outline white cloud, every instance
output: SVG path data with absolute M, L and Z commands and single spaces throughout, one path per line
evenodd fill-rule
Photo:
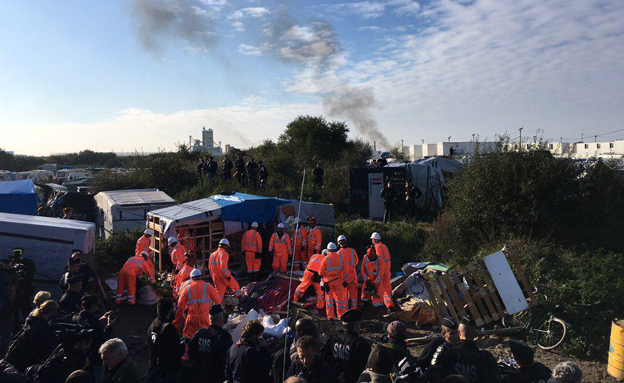
M 330 5 L 326 4 L 319 6 L 320 9 L 327 10 L 331 12 L 354 14 L 367 19 L 379 17 L 383 15 L 386 6 L 383 2 L 369 1 L 360 1 L 362 2 L 357 2 L 333 4 Z
M 266 16 L 270 14 L 271 13 L 268 9 L 261 7 L 251 7 L 247 8 L 244 8 L 240 10 L 248 16 L 254 18 L 261 18 Z
M 391 0 L 388 4 L 392 6 L 396 6 L 394 13 L 400 16 L 414 16 L 418 14 L 420 10 L 421 6 L 417 1 L 409 0 Z
M 261 56 L 263 55 L 263 51 L 261 47 L 244 44 L 240 44 L 238 49 L 239 53 L 243 54 L 244 55 L 257 56 Z

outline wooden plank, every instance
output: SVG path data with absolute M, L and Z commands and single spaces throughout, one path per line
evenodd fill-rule
M 461 279 L 454 270 L 450 276 L 453 283 L 458 287 L 459 291 L 462 296 L 462 301 L 474 318 L 478 326 L 481 326 L 485 324 L 479 313 L 478 309 L 469 292 L 466 288 Z
M 489 270 L 481 259 L 478 263 L 478 267 L 477 271 L 479 272 L 481 277 L 485 284 L 491 298 L 496 308 L 498 314 L 501 319 L 505 314 L 505 309 L 504 305 L 501 301 L 497 288 L 490 275 Z
M 485 303 L 489 311 L 489 315 L 491 319 L 491 321 L 499 319 L 499 316 L 492 302 L 488 293 L 485 285 L 480 278 L 477 272 L 476 273 L 476 268 L 475 263 L 470 263 L 467 268 L 474 280 L 479 290 L 479 294 Z
M 450 295 L 452 302 L 451 302 L 455 307 L 457 312 L 460 319 L 466 315 L 466 312 L 463 304 L 457 293 L 456 289 L 447 273 L 441 276 L 441 279 L 445 285 L 447 291 Z
M 424 280 L 424 285 L 430 298 L 430 302 L 435 312 L 438 323 L 441 323 L 442 319 L 445 317 L 444 313 L 440 308 L 440 304 L 437 302 L 436 297 L 433 292 L 433 290 L 431 286 L 430 276 L 425 275 Z
M 537 297 L 533 294 L 533 289 L 527 280 L 523 269 L 516 255 L 507 251 L 508 250 L 503 250 L 504 254 L 508 257 L 515 270 L 516 277 L 523 287 L 526 295 L 529 299 L 528 300 L 529 304 L 533 307 L 537 306 L 538 302 Z
M 435 296 L 437 301 L 439 302 L 440 308 L 443 314 L 443 316 L 441 319 L 448 316 L 451 316 L 445 300 L 442 293 L 439 288 L 437 281 L 437 276 L 433 275 L 432 274 L 431 279 L 435 280 L 431 283 L 432 290 Z
M 491 321 L 486 309 L 480 296 L 479 290 L 471 279 L 471 277 L 465 268 L 460 268 L 460 274 L 462 274 L 469 288 L 469 292 L 473 294 L 471 296 L 476 305 L 478 309 L 478 313 L 482 319 L 485 324 L 490 323 Z
M 446 287 L 440 277 L 436 276 L 434 279 L 438 289 L 441 294 L 441 298 L 445 301 L 445 305 L 453 318 L 458 323 L 460 319 L 458 315 L 458 312 L 455 307 L 447 291 Z

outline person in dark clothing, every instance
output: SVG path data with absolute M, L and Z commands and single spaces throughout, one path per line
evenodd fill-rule
M 36 265 L 33 260 L 23 257 L 23 249 L 17 248 L 13 250 L 12 255 L 6 263 L 11 268 L 17 271 L 18 275 L 15 298 L 13 302 L 13 333 L 17 333 L 20 328 L 20 312 L 25 320 L 30 313 L 32 308 L 31 303 L 32 295 L 34 291 L 32 284 L 34 278 L 34 274 L 36 270 Z
M 149 369 L 147 373 L 148 380 L 152 381 L 165 382 L 176 381 L 177 373 L 181 358 L 184 352 L 184 347 L 181 343 L 179 334 L 172 322 L 174 314 L 172 299 L 161 299 L 157 304 L 157 317 L 151 324 L 148 329 L 147 336 L 147 340 L 150 350 L 150 362 Z
M 461 319 L 459 327 L 460 344 L 440 347 L 432 359 L 432 365 L 438 377 L 438 381 L 447 376 L 455 374 L 461 374 L 470 383 L 492 383 L 499 382 L 499 372 L 496 360 L 491 353 L 479 349 L 475 341 L 477 334 L 477 328 L 474 319 L 469 315 Z
M 379 167 L 383 167 L 387 166 L 388 162 L 386 158 L 382 156 L 377 161 L 377 166 Z
M 384 201 L 384 213 L 383 222 L 386 223 L 391 221 L 394 204 L 397 198 L 398 194 L 392 187 L 392 183 L 388 182 L 386 186 L 382 190 L 380 194 Z
M 406 181 L 405 190 L 404 192 L 406 212 L 409 217 L 413 217 L 416 207 L 416 200 L 422 195 L 422 191 L 420 189 L 413 185 L 411 181 Z
M 200 328 L 195 334 L 188 346 L 188 353 L 189 361 L 192 363 L 189 369 L 192 383 L 222 383 L 225 379 L 224 373 L 228 351 L 233 344 L 232 338 L 228 331 L 222 328 L 225 323 L 225 317 L 221 305 L 213 305 L 210 310 L 210 322 L 211 324 L 209 328 Z
M 259 166 L 255 161 L 253 157 L 252 157 L 246 166 L 250 184 L 255 190 L 256 188 L 257 190 L 258 186 Z
M 359 336 L 362 312 L 356 309 L 351 309 L 343 314 L 340 319 L 343 322 L 344 330 L 338 332 L 329 337 L 322 349 L 322 358 L 325 363 L 332 366 L 336 372 L 339 383 L 355 383 L 366 366 L 367 360 L 371 350 L 371 344 L 369 340 Z
M 77 259 L 80 261 L 80 265 L 78 273 L 82 276 L 83 280 L 82 292 L 86 293 L 90 291 L 91 287 L 95 281 L 95 275 L 91 269 L 88 263 L 83 261 L 83 253 L 80 251 L 74 251 L 72 254 L 71 259 Z
M 267 184 L 268 180 L 269 173 L 267 168 L 265 164 L 264 166 L 263 160 L 258 162 L 259 168 L 259 187 L 261 188 L 265 188 Z
M 98 348 L 112 336 L 113 328 L 116 318 L 111 311 L 107 312 L 102 316 L 96 315 L 99 311 L 100 299 L 97 295 L 87 295 L 82 298 L 81 303 L 82 310 L 73 317 L 73 322 L 83 326 L 86 330 L 91 330 L 93 334 L 89 356 L 89 361 L 93 368 L 93 373 L 99 378 L 103 377 L 104 369 Z
M 435 338 L 425 346 L 417 360 L 417 363 L 421 368 L 426 369 L 431 366 L 431 362 L 434 355 L 440 346 L 447 343 L 455 345 L 459 343 L 458 326 L 453 318 L 447 317 L 442 320 L 441 327 L 441 336 Z
M 22 374 L 13 366 L 9 363 L 3 360 L 0 360 L 0 382 L 5 383 L 30 383 L 30 380 L 28 379 Z
M 205 168 L 206 176 L 208 180 L 211 180 L 215 178 L 218 169 L 218 165 L 216 161 L 214 161 L 214 157 L 210 156 L 208 162 L 204 163 Z
M 323 361 L 318 353 L 319 347 L 317 340 L 310 336 L 305 335 L 298 339 L 296 344 L 297 350 L 297 359 L 291 364 L 287 373 L 287 377 L 300 377 L 305 379 L 309 383 L 338 383 L 337 375 L 333 369 Z
M 225 156 L 222 162 L 222 165 L 223 179 L 227 181 L 232 179 L 232 174 L 231 172 L 233 168 L 233 164 L 231 160 L 226 156 Z
M 92 336 L 92 331 L 86 330 L 81 330 L 74 334 L 67 335 L 68 339 L 64 340 L 63 346 L 58 347 L 55 351 L 41 366 L 36 373 L 32 383 L 64 383 L 68 377 L 72 372 L 86 368 L 88 365 L 88 354 L 91 348 Z
M 105 383 L 138 383 L 141 377 L 139 369 L 137 365 L 129 355 L 127 347 L 121 339 L 113 338 L 104 343 L 99 349 L 103 363 L 107 369 L 107 373 L 104 380 Z
M 393 383 L 390 375 L 393 369 L 393 357 L 391 352 L 388 348 L 381 345 L 376 345 L 371 352 L 367 362 L 367 367 L 359 377 L 357 383 Z
M 82 370 L 76 370 L 70 374 L 65 382 L 66 383 L 95 383 L 96 381 L 93 375 L 92 375 L 86 371 Z
M 198 165 L 197 163 L 196 169 L 200 178 L 200 181 L 203 183 L 205 176 L 205 158 L 200 157 L 198 160 Z
M 60 316 L 68 316 L 66 315 L 77 313 L 81 311 L 81 300 L 83 296 L 82 289 L 82 275 L 77 275 L 72 277 L 67 280 L 69 288 L 63 295 L 60 300 L 59 305 Z
M 314 186 L 321 187 L 321 189 L 324 185 L 324 168 L 321 167 L 321 162 L 317 163 L 314 169 L 313 170 L 313 182 Z
M 243 329 L 241 335 L 241 340 L 233 345 L 229 350 L 225 371 L 225 378 L 228 383 L 266 383 L 270 382 L 269 374 L 271 366 L 271 360 L 266 341 L 261 337 L 265 329 L 259 321 L 250 321 Z
M 65 293 L 68 289 L 69 285 L 67 284 L 69 279 L 75 276 L 80 275 L 80 268 L 81 260 L 76 258 L 69 258 L 66 268 L 67 271 L 63 274 L 59 282 L 60 287 L 62 292 Z M 84 288 L 84 282 L 83 285 Z
M 551 370 L 542 364 L 534 361 L 534 351 L 527 345 L 523 342 L 515 340 L 510 340 L 509 345 L 513 356 L 519 368 L 512 368 L 503 370 L 502 375 L 502 383 L 536 383 L 547 382 L 551 375 Z
M 244 156 L 241 154 L 239 154 L 238 158 L 235 163 L 236 173 L 236 177 L 240 184 L 245 185 L 246 183 L 246 166 Z
M 400 372 L 399 363 L 406 357 L 411 364 L 415 364 L 414 359 L 407 347 L 405 340 L 407 337 L 407 327 L 402 321 L 394 321 L 389 324 L 387 328 L 387 342 L 384 342 L 382 345 L 390 350 L 393 358 L 393 369 L 394 373 Z
M 20 371 L 24 371 L 27 367 L 44 362 L 59 344 L 49 323 L 56 315 L 59 307 L 55 301 L 47 300 L 26 319 L 26 322 L 20 331 L 11 342 L 5 357 L 5 360 Z

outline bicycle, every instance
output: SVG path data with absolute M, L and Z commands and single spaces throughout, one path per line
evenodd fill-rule
M 559 313 L 565 313 L 565 308 L 558 304 L 553 307 L 549 307 L 545 316 L 539 321 L 534 321 L 532 312 L 528 309 L 512 315 L 505 316 L 502 320 L 502 325 L 507 328 L 527 332 L 531 335 L 535 336 L 535 342 L 542 350 L 552 350 L 561 345 L 566 337 L 570 325 L 558 316 Z M 533 292 L 537 295 L 537 289 Z M 543 297 L 547 300 L 546 296 Z

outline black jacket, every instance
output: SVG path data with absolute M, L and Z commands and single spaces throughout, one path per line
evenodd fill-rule
M 149 326 L 147 334 L 148 344 L 150 348 L 150 367 L 174 367 L 178 365 L 184 352 L 184 347 L 180 342 L 180 337 L 177 330 L 168 318 L 158 317 Z
M 449 375 L 458 374 L 463 375 L 466 380 L 470 383 L 490 383 L 499 382 L 499 373 L 496 359 L 487 351 L 479 349 L 475 342 L 462 340 L 459 345 L 455 346 L 442 347 L 434 358 L 432 364 L 436 366 L 441 366 L 439 372 L 443 378 Z
M 405 342 L 395 341 L 390 341 L 387 343 L 381 344 L 385 347 L 390 350 L 392 354 L 393 362 L 393 373 L 399 373 L 400 371 L 399 363 L 404 359 L 407 358 L 412 365 L 416 363 L 415 362 L 414 358 L 410 352 L 407 348 Z
M 59 343 L 54 335 L 53 331 L 49 323 L 38 317 L 29 316 L 21 330 L 14 338 L 9 346 L 5 359 L 20 371 L 24 371 L 27 367 L 41 363 L 47 359 Z
M 551 370 L 539 362 L 535 362 L 528 366 L 513 370 L 503 372 L 502 379 L 502 383 L 544 383 L 548 381 L 551 375 Z
M 65 316 L 71 314 L 79 313 L 81 310 L 81 299 L 83 294 L 79 292 L 75 292 L 71 290 L 67 290 L 63 295 L 59 303 L 59 311 L 61 316 Z
M 80 354 L 71 351 L 67 353 L 63 348 L 59 348 L 45 363 L 39 370 L 32 383 L 64 383 L 68 376 L 73 372 L 77 370 L 85 369 L 87 365 L 87 354 Z
M 93 331 L 93 337 L 89 354 L 89 359 L 93 364 L 98 366 L 102 364 L 99 348 L 102 344 L 111 338 L 113 330 L 113 328 L 102 324 L 99 319 L 94 313 L 83 311 L 73 317 L 73 323 L 84 325 L 88 329 Z
M 295 360 L 290 366 L 286 376 L 289 377 L 300 377 L 305 379 L 307 383 L 338 383 L 337 374 L 332 368 L 321 360 L 320 356 L 317 356 L 314 361 L 310 369 L 306 368 L 298 357 Z
M 337 374 L 339 383 L 355 383 L 366 366 L 369 355 L 371 351 L 371 343 L 366 339 L 356 334 L 343 331 L 339 331 L 328 338 L 321 352 L 323 362 L 333 367 Z
M 226 363 L 225 378 L 228 383 L 266 383 L 270 382 L 269 374 L 271 367 L 271 360 L 269 352 L 266 348 L 260 349 L 245 342 L 239 341 L 232 346 L 228 352 L 228 358 Z
M 380 194 L 380 195 L 384 200 L 384 205 L 389 206 L 393 205 L 398 195 L 397 191 L 391 187 L 390 188 L 386 186 L 382 190 Z
M 188 352 L 189 360 L 192 364 L 189 369 L 193 382 L 213 383 L 222 383 L 225 379 L 225 367 L 229 349 L 233 344 L 231 335 L 223 328 L 211 325 L 209 328 L 201 328 L 196 332 L 188 346 Z
M 443 336 L 437 336 L 430 342 L 426 345 L 417 359 L 418 366 L 425 369 L 431 366 L 431 362 L 434 355 L 437 349 L 443 344 L 447 343 Z

